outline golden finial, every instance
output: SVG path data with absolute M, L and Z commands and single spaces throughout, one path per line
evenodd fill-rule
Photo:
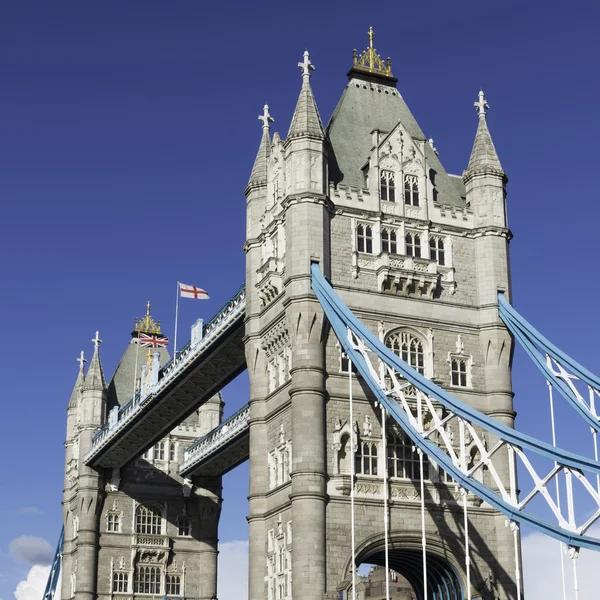
M 153 354 L 152 349 L 148 349 L 146 356 L 146 363 L 150 368 L 153 363 Z
M 393 77 L 391 69 L 391 59 L 389 58 L 385 62 L 376 51 L 373 44 L 374 38 L 374 31 L 372 27 L 370 27 L 368 32 L 369 38 L 369 46 L 359 57 L 356 50 L 353 51 L 353 60 L 354 68 L 358 70 L 370 72 L 389 77 Z
M 148 300 L 146 307 L 146 315 L 140 320 L 136 317 L 134 332 L 138 332 L 152 334 L 161 334 L 161 328 L 160 321 L 155 322 L 150 313 L 151 304 Z

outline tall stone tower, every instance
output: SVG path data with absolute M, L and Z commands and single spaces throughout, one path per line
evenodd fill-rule
M 497 315 L 497 290 L 510 291 L 504 175 L 486 124 L 486 104 L 482 92 L 476 105 L 480 121 L 471 158 L 462 177 L 445 172 L 432 141 L 424 135 L 397 88 L 389 60 L 385 61 L 375 52 L 372 29 L 368 48 L 362 53 L 355 52 L 346 87 L 327 127 L 323 127 L 311 86 L 312 65 L 307 51 L 299 64 L 303 83 L 286 140 L 270 133 L 271 116 L 266 105 L 262 117 L 262 138 L 246 191 L 247 222 L 246 261 L 246 356 L 250 379 L 250 484 L 249 507 L 250 557 L 249 600 L 321 600 L 351 593 L 350 498 L 352 461 L 355 465 L 357 563 L 383 564 L 383 466 L 389 473 L 390 566 L 407 578 L 420 598 L 422 590 L 419 459 L 407 435 L 387 420 L 387 456 L 382 455 L 381 413 L 367 388 L 353 377 L 354 423 L 349 419 L 349 365 L 311 289 L 310 268 L 315 261 L 352 311 L 389 347 L 413 367 L 466 402 L 511 426 L 514 418 L 510 372 L 512 341 Z M 424 470 L 429 582 L 459 596 L 466 586 L 461 498 L 453 482 L 437 465 L 426 461 Z M 469 495 L 472 594 L 484 598 L 516 598 L 512 532 L 505 527 L 504 517 Z M 357 433 L 357 447 L 350 447 L 352 429 Z M 497 459 L 507 473 L 506 456 Z M 478 459 L 474 446 L 469 460 Z
M 223 402 L 220 393 L 213 397 L 167 436 L 119 470 L 95 469 L 85 466 L 83 461 L 96 431 L 109 420 L 158 374 L 158 369 L 169 360 L 169 354 L 162 344 L 166 341 L 157 322 L 151 317 L 149 302 L 146 315 L 136 323 L 131 339 L 109 384 L 105 380 L 99 354 L 99 335 L 94 338 L 94 353 L 86 375 L 82 351 L 78 377 L 68 406 L 65 479 L 63 497 L 63 512 L 65 531 L 62 577 L 62 600 L 85 600 L 170 596 L 209 600 L 216 597 L 217 551 L 217 534 L 221 500 L 221 477 L 185 480 L 177 474 L 184 449 L 222 421 Z

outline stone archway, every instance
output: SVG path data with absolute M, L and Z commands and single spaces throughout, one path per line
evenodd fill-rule
M 464 600 L 465 596 L 462 569 L 454 558 L 452 551 L 443 540 L 428 540 L 427 555 L 427 584 L 429 600 Z M 389 537 L 389 567 L 405 578 L 413 588 L 418 600 L 422 600 L 424 596 L 423 565 L 421 540 L 415 536 L 392 533 Z M 356 549 L 356 563 L 357 567 L 361 564 L 372 564 L 385 567 L 385 543 L 382 535 L 362 542 Z M 343 585 L 347 590 L 352 584 L 346 579 Z M 351 563 L 348 559 L 346 574 L 351 572 Z

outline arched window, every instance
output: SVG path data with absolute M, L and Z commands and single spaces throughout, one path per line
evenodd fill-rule
M 445 264 L 445 253 L 444 242 L 442 238 L 431 237 L 429 243 L 430 253 L 430 257 L 432 260 L 436 260 L 438 264 L 444 266 Z
M 384 201 L 395 202 L 395 177 L 393 171 L 381 170 L 380 185 L 381 200 Z
M 388 476 L 392 477 L 417 480 L 420 480 L 420 463 L 417 451 L 413 448 L 412 441 L 408 438 L 402 438 L 396 435 L 389 434 L 387 441 Z M 424 454 L 423 469 L 424 479 L 429 479 L 429 462 L 427 456 Z
M 148 566 L 138 566 L 136 569 L 134 585 L 134 593 L 145 594 L 160 594 L 161 580 L 161 572 L 158 567 Z
M 387 347 L 421 374 L 425 374 L 424 353 L 424 345 L 421 339 L 408 332 L 392 332 L 386 338 L 385 343 Z
M 358 449 L 355 458 L 355 471 L 357 474 L 372 475 L 377 475 L 378 471 L 378 467 L 377 463 L 378 459 L 377 447 L 376 443 L 364 442 L 358 445 Z
M 120 593 L 128 593 L 128 573 L 120 572 L 115 572 L 113 575 L 113 592 Z
M 190 519 L 186 516 L 180 516 L 177 521 L 178 529 L 178 535 L 188 537 L 191 535 L 191 524 Z
M 116 513 L 112 512 L 107 514 L 107 532 L 120 532 L 120 516 Z
M 161 535 L 162 533 L 162 515 L 159 508 L 151 506 L 139 505 L 136 510 L 136 520 L 135 524 L 136 528 L 136 533 L 140 534 Z
M 175 442 L 171 441 L 169 445 L 169 460 L 173 462 L 176 458 L 176 447 Z
M 181 579 L 179 575 L 175 575 L 167 574 L 165 579 L 166 587 L 165 592 L 167 596 L 181 596 Z
M 364 253 L 373 253 L 372 240 L 372 230 L 371 226 L 360 224 L 356 227 L 357 243 L 357 251 Z
M 453 386 L 464 387 L 468 387 L 467 378 L 467 361 L 463 359 L 459 358 L 452 358 L 451 363 L 451 380 Z
M 419 206 L 419 191 L 418 180 L 417 176 L 413 175 L 405 175 L 404 182 L 404 194 L 405 204 L 415 206 Z
M 386 252 L 393 253 L 397 253 L 397 235 L 395 229 L 382 229 L 382 250 Z
M 350 474 L 351 467 L 350 458 L 351 453 L 350 448 L 350 436 L 346 434 L 341 437 L 340 443 L 340 449 L 338 452 L 338 473 L 343 474 Z
M 416 257 L 421 257 L 421 242 L 419 234 L 408 232 L 405 237 L 406 245 L 406 255 Z

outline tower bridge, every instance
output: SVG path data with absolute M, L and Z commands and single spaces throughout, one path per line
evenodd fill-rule
M 246 191 L 246 283 L 208 324 L 194 323 L 188 344 L 171 359 L 164 348 L 140 356 L 140 335 L 161 333 L 148 308 L 108 386 L 101 366 L 98 334 L 87 373 L 83 358 L 68 409 L 63 515 L 64 528 L 44 600 L 54 598 L 62 565 L 61 599 L 87 600 L 160 596 L 211 600 L 217 597 L 216 578 L 222 475 L 249 459 L 249 600 L 355 600 L 357 565 L 377 564 L 404 577 L 419 600 L 521 599 L 520 526 L 525 524 L 559 541 L 575 560 L 580 549 L 600 550 L 600 543 L 589 530 L 600 517 L 600 469 L 596 440 L 600 422 L 595 406 L 600 380 L 556 348 L 511 307 L 505 175 L 485 120 L 489 106 L 482 91 L 475 103 L 478 125 L 470 159 L 462 177 L 446 173 L 433 143 L 423 133 L 398 90 L 390 59 L 383 60 L 374 48 L 372 29 L 367 50 L 354 53 L 346 87 L 327 127 L 323 126 L 310 82 L 314 68 L 307 51 L 300 63 L 302 86 L 286 139 L 272 134 L 269 106 L 261 114 L 262 137 Z M 514 339 L 523 345 L 547 381 L 552 403 L 562 395 L 591 434 L 594 456 L 581 456 L 514 430 L 511 366 Z M 224 422 L 221 389 L 246 368 L 250 379 L 249 403 Z M 583 497 L 591 512 L 576 508 Z

